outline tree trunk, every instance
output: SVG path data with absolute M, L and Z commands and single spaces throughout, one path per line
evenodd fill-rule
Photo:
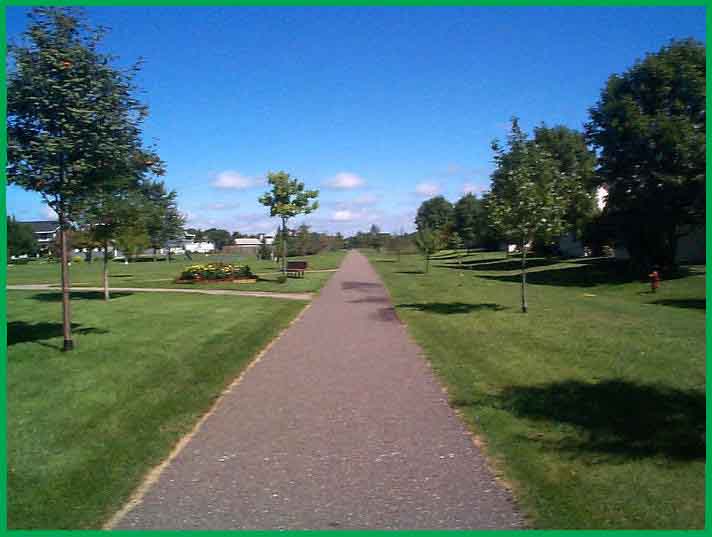
M 63 214 L 59 214 L 60 228 L 61 256 L 61 272 L 62 294 L 63 322 L 63 334 L 64 340 L 63 347 L 63 351 L 70 351 L 74 348 L 71 331 L 70 285 L 70 281 L 68 259 L 66 220 Z
M 526 244 L 523 240 L 521 248 L 521 299 L 522 313 L 528 313 L 528 308 L 526 292 Z
M 103 274 L 104 299 L 107 302 L 110 298 L 109 285 L 108 262 L 108 245 L 106 242 L 104 245 Z
M 287 236 L 286 219 L 282 218 L 283 227 L 282 246 L 282 273 L 286 276 L 286 268 L 287 246 Z

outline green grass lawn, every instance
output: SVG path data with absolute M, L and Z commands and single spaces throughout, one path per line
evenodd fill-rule
M 231 289 L 257 291 L 286 292 L 314 292 L 319 290 L 332 274 L 328 272 L 318 272 L 306 273 L 303 278 L 289 278 L 285 284 L 277 281 L 279 265 L 271 261 L 258 260 L 253 257 L 243 257 L 216 254 L 210 255 L 202 255 L 194 254 L 192 262 L 182 256 L 177 256 L 173 262 L 161 261 L 145 261 L 126 264 L 119 262 L 110 262 L 110 286 L 123 287 L 189 288 L 198 286 L 213 289 Z M 184 284 L 173 283 L 183 268 L 193 264 L 212 262 L 218 261 L 248 264 L 253 272 L 259 274 L 259 279 L 256 283 Z M 60 285 L 60 266 L 56 263 L 32 262 L 26 265 L 8 265 L 7 279 L 8 285 L 19 284 L 47 283 Z M 96 261 L 92 263 L 73 263 L 70 270 L 72 287 L 101 286 L 102 279 L 102 261 Z M 337 268 L 345 255 L 345 251 L 333 251 L 314 255 L 291 258 L 308 261 L 308 270 L 325 270 Z
M 193 426 L 224 388 L 275 335 L 293 319 L 306 302 L 258 298 L 192 295 L 156 295 L 137 293 L 116 294 L 108 304 L 102 300 L 100 293 L 76 295 L 72 301 L 76 350 L 62 354 L 61 299 L 56 293 L 7 291 L 8 332 L 8 524 L 11 529 L 61 528 L 97 528 L 122 505 L 147 470 L 168 455 L 173 444 Z
M 630 278 L 620 264 L 608 260 L 582 259 L 563 262 L 535 257 L 529 279 L 529 314 L 520 313 L 518 259 L 504 259 L 502 253 L 479 253 L 466 257 L 461 268 L 453 252 L 443 252 L 434 259 L 430 274 L 422 274 L 422 258 L 410 254 L 397 263 L 394 257 L 372 253 L 368 255 L 387 285 L 399 315 L 428 356 L 435 370 L 448 388 L 449 398 L 474 431 L 485 440 L 487 453 L 513 487 L 522 507 L 537 528 L 702 528 L 704 524 L 705 419 L 705 267 L 690 267 L 684 277 L 663 281 L 659 293 L 651 294 L 647 284 Z

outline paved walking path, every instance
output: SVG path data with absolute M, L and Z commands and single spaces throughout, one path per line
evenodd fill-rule
M 310 293 L 283 293 L 275 292 L 243 291 L 224 289 L 186 289 L 164 288 L 119 287 L 111 287 L 110 292 L 144 292 L 167 293 L 187 293 L 217 295 L 250 296 L 251 297 L 263 297 L 294 300 L 311 300 L 314 294 Z M 25 285 L 9 285 L 6 289 L 13 290 L 61 291 L 61 288 L 53 284 L 27 284 Z M 104 292 L 103 287 L 83 287 L 71 287 L 71 293 L 92 292 Z
M 498 485 L 459 419 L 448 406 L 446 396 L 395 314 L 381 281 L 361 254 L 353 251 L 307 310 L 223 398 L 139 502 L 112 526 L 118 529 L 370 529 L 517 528 L 523 524 L 509 494 Z

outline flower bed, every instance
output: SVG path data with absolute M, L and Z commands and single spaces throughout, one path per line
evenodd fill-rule
M 212 283 L 235 281 L 240 282 L 257 281 L 248 265 L 237 265 L 218 262 L 214 263 L 193 265 L 185 268 L 176 280 L 176 283 Z

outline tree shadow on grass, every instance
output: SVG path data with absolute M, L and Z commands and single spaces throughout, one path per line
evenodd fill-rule
M 7 324 L 7 345 L 10 346 L 21 343 L 36 342 L 49 339 L 58 338 L 63 336 L 63 325 L 60 323 L 41 322 L 37 323 L 29 323 L 22 321 L 12 321 Z M 92 327 L 80 328 L 81 325 L 72 322 L 72 332 L 79 335 L 90 334 L 107 334 L 107 330 Z
M 454 302 L 449 303 L 424 303 L 398 304 L 397 308 L 412 309 L 419 311 L 441 314 L 465 314 L 474 312 L 487 310 L 492 311 L 500 311 L 507 308 L 498 304 L 492 303 L 478 303 L 474 304 L 470 303 Z
M 706 299 L 662 299 L 651 302 L 652 304 L 675 307 L 679 308 L 692 309 L 706 310 Z
M 473 261 L 462 261 L 462 263 L 455 261 L 437 265 L 435 266 L 446 268 L 461 268 L 469 270 L 486 271 L 506 271 L 519 270 L 521 267 L 521 258 L 507 258 L 509 259 Z M 557 265 L 563 261 L 561 259 L 553 258 L 529 258 L 526 264 L 528 268 Z
M 104 296 L 103 292 L 95 291 L 82 291 L 78 289 L 71 290 L 71 300 L 104 300 Z M 62 292 L 43 293 L 33 294 L 32 299 L 45 302 L 62 302 Z M 133 295 L 135 293 L 129 292 L 110 292 L 110 298 L 111 300 Z
M 568 286 L 577 287 L 590 287 L 603 284 L 621 284 L 635 282 L 643 282 L 638 274 L 631 270 L 630 265 L 625 261 L 610 259 L 596 259 L 589 261 L 583 260 L 571 261 L 575 266 L 568 266 L 547 270 L 527 271 L 527 282 L 536 285 Z M 519 283 L 521 279 L 520 273 L 512 275 L 477 275 L 481 278 L 507 282 Z
M 427 274 L 422 270 L 410 270 L 406 271 L 395 271 L 392 273 L 396 274 L 415 275 L 420 275 Z
M 574 454 L 595 453 L 630 459 L 661 455 L 680 460 L 705 460 L 705 395 L 704 391 L 682 390 L 665 386 L 649 385 L 614 379 L 593 383 L 569 380 L 536 386 L 514 386 L 506 388 L 500 395 L 494 397 L 493 405 L 522 418 L 575 426 L 581 432 L 555 444 L 557 448 Z

